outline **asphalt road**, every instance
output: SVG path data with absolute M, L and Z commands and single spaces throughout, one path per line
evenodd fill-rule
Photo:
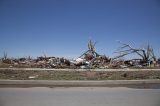
M 108 88 L 106 87 L 70 87 L 66 88 L 62 87 L 52 88 L 38 87 L 34 87 L 36 88 L 0 88 L 0 106 L 160 106 L 160 89 L 138 89 L 119 87 Z

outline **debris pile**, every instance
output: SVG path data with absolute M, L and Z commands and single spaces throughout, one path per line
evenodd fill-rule
M 144 49 L 138 48 L 134 48 L 127 44 L 120 42 L 119 42 L 122 46 L 114 53 L 118 53 L 119 55 L 113 58 L 110 58 L 104 55 L 101 55 L 96 52 L 95 43 L 94 43 L 90 40 L 88 44 L 88 50 L 76 59 L 74 60 L 70 60 L 63 57 L 50 57 L 44 56 L 38 57 L 35 59 L 30 58 L 32 57 L 22 58 L 7 58 L 7 54 L 8 53 L 4 52 L 4 57 L 0 59 L 0 67 L 8 67 L 27 68 L 67 68 L 71 69 L 80 68 L 84 69 L 103 68 L 101 69 L 110 68 L 131 68 L 129 67 L 135 68 L 139 68 L 150 67 L 159 68 L 160 66 L 160 58 L 156 60 L 156 56 L 154 54 L 153 48 L 149 45 Z M 130 54 L 136 54 L 140 56 L 141 57 L 137 59 L 125 60 L 120 58 Z
M 105 67 L 108 62 L 109 65 L 110 59 L 111 58 L 109 58 L 104 55 L 99 55 L 96 51 L 95 44 L 97 43 L 94 43 L 90 40 L 88 44 L 88 50 L 79 57 L 74 61 L 71 62 L 77 66 L 80 66 L 82 68 L 105 68 Z
M 118 49 L 115 53 L 118 53 L 119 55 L 113 58 L 113 60 L 116 59 L 123 57 L 130 54 L 135 54 L 139 56 L 140 58 L 138 59 L 124 60 L 124 64 L 128 67 L 140 67 L 138 68 L 144 67 L 148 67 L 146 66 L 152 67 L 150 66 L 155 67 L 156 65 L 157 63 L 158 65 L 158 61 L 156 60 L 156 56 L 154 54 L 153 48 L 149 45 L 146 46 L 146 48 L 134 48 L 132 47 L 128 44 L 123 43 L 119 41 L 119 42 L 122 46 L 119 48 Z
M 5 58 L 1 59 L 1 67 L 3 63 L 4 64 L 10 65 L 10 67 L 26 68 L 69 68 L 70 64 L 70 61 L 68 59 L 56 57 L 45 57 L 41 56 L 43 57 L 37 57 L 36 59 L 26 58 L 12 59 L 14 58 L 10 59 L 7 59 L 9 58 L 5 59 L 3 59 Z

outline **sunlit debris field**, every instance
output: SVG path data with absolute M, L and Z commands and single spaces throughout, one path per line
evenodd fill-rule
M 1 58 L 0 59 L 0 68 L 44 68 L 53 68 L 57 69 L 59 68 L 76 69 L 80 69 L 78 68 L 85 69 L 109 69 L 130 68 L 160 68 L 160 57 L 159 59 L 154 55 L 154 51 L 152 47 L 149 45 L 148 44 L 146 48 L 134 48 L 127 44 L 120 42 L 121 47 L 119 47 L 115 53 L 118 55 L 113 58 L 111 58 L 104 55 L 100 55 L 100 54 L 96 52 L 95 44 L 97 44 L 90 40 L 88 44 L 88 50 L 76 59 L 71 60 L 63 57 L 53 57 L 55 56 L 49 57 L 45 56 L 37 57 L 36 59 L 32 59 L 30 56 L 26 58 L 8 58 L 7 54 L 8 53 L 4 52 L 4 56 Z M 139 58 L 127 60 L 122 59 L 122 57 L 123 57 L 130 54 L 136 54 L 140 57 Z

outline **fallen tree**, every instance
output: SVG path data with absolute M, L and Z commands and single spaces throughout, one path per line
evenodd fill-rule
M 151 61 L 152 62 L 156 61 L 156 57 L 155 57 L 153 48 L 148 44 L 146 48 L 134 48 L 128 44 L 124 43 L 123 43 L 119 41 L 119 42 L 122 46 L 119 47 L 115 53 L 118 53 L 119 55 L 113 58 L 113 60 L 116 59 L 123 57 L 130 54 L 134 54 L 133 53 L 138 55 L 139 56 L 141 61 L 140 60 L 141 65 L 146 65 L 144 66 L 148 65 L 149 62 L 149 65 Z

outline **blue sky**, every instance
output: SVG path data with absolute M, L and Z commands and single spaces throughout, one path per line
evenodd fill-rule
M 10 57 L 19 57 L 30 56 L 34 57 L 38 56 L 42 56 L 44 53 L 49 56 L 72 57 L 74 58 L 77 57 L 87 50 L 87 43 L 89 39 L 97 42 L 96 48 L 99 54 L 105 54 L 108 56 L 113 57 L 116 55 L 112 53 L 120 46 L 116 41 L 117 40 L 130 44 L 134 47 L 143 47 L 149 43 L 151 44 L 154 49 L 157 56 L 160 57 L 160 0 L 0 0 L 0 56 L 3 56 L 3 52 L 6 51 Z

